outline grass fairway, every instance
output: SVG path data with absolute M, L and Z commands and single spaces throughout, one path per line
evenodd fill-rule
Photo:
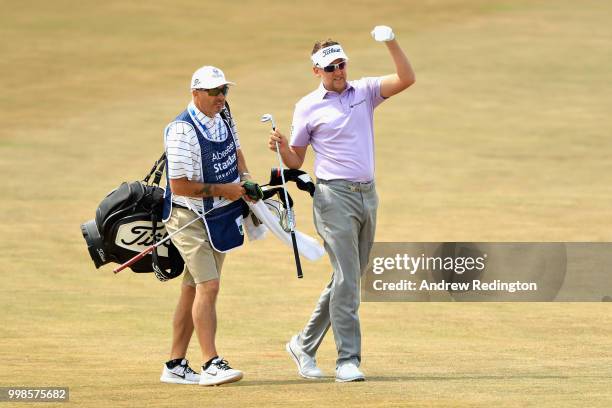
M 314 41 L 329 36 L 342 42 L 350 57 L 350 78 L 387 74 L 393 69 L 385 47 L 373 41 L 368 32 L 377 24 L 390 24 L 416 69 L 416 86 L 378 107 L 376 117 L 377 177 L 380 199 L 377 241 L 610 241 L 612 237 L 612 136 L 611 3 L 600 1 L 459 0 L 332 3 L 317 0 L 298 7 L 293 2 L 247 0 L 213 4 L 191 1 L 155 1 L 137 5 L 120 1 L 30 1 L 3 3 L 0 19 L 0 116 L 0 170 L 4 176 L 0 212 L 0 311 L 0 386 L 69 386 L 71 405 L 82 407 L 184 406 L 323 407 L 363 406 L 468 407 L 608 407 L 612 405 L 612 315 L 608 304 L 363 303 L 361 308 L 365 383 L 337 385 L 333 380 L 335 349 L 330 332 L 317 359 L 330 377 L 322 381 L 302 381 L 284 350 L 285 341 L 303 325 L 330 275 L 329 261 L 304 262 L 305 279 L 295 280 L 291 252 L 272 239 L 248 244 L 227 258 L 218 308 L 220 352 L 246 374 L 244 380 L 232 386 L 212 388 L 164 385 L 157 381 L 170 344 L 170 323 L 180 284 L 125 272 L 113 277 L 110 265 L 95 271 L 78 226 L 92 217 L 100 199 L 123 180 L 141 179 L 162 150 L 162 128 L 188 103 L 188 83 L 193 70 L 206 63 L 222 67 L 229 79 L 238 83 L 229 96 L 251 172 L 263 181 L 276 160 L 266 147 L 268 127 L 258 123 L 261 113 L 273 112 L 281 130 L 288 131 L 296 99 L 318 86 L 309 71 L 308 55 Z M 295 194 L 299 229 L 313 235 L 310 198 Z M 201 357 L 194 342 L 187 356 L 197 365 Z M 312 150 L 305 168 L 312 171 Z

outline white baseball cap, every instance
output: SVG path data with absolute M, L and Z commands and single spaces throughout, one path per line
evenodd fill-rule
M 226 80 L 225 76 L 222 70 L 212 66 L 203 66 L 194 72 L 191 82 L 191 89 L 213 89 L 226 84 L 231 85 L 235 85 L 235 83 Z
M 336 44 L 323 48 L 319 49 L 316 53 L 311 56 L 311 59 L 314 65 L 322 68 L 328 65 L 333 61 L 337 59 L 341 59 L 348 60 L 347 56 L 340 45 Z

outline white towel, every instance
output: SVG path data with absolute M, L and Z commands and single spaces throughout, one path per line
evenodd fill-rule
M 245 218 L 243 218 L 243 227 L 246 231 L 249 241 L 260 240 L 258 239 L 263 239 L 267 236 L 268 229 L 262 222 L 256 225 L 252 219 L 251 214 Z
M 280 225 L 279 218 L 269 210 L 263 200 L 260 200 L 256 203 L 248 202 L 250 209 L 263 224 L 256 228 L 250 216 L 244 220 L 244 225 L 250 240 L 262 239 L 266 236 L 265 230 L 259 229 L 263 227 L 272 232 L 275 236 L 289 247 L 292 247 L 292 243 L 290 233 L 284 231 Z M 317 240 L 296 230 L 295 233 L 299 254 L 312 261 L 320 259 L 325 253 L 324 249 Z

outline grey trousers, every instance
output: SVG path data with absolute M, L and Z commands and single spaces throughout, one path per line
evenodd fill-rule
M 338 356 L 336 364 L 352 360 L 358 367 L 361 361 L 361 335 L 358 311 L 360 303 L 360 278 L 366 269 L 372 244 L 374 239 L 378 201 L 374 183 L 357 183 L 341 180 L 317 180 L 313 209 L 314 220 L 317 231 L 323 240 L 333 268 L 332 278 L 321 294 L 315 309 L 309 321 L 298 337 L 298 343 L 306 354 L 314 358 L 315 354 L 330 326 L 333 332 Z

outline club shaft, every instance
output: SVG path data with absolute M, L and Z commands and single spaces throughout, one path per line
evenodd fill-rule
M 291 207 L 289 205 L 288 195 L 286 185 L 284 174 L 284 169 L 281 156 L 278 142 L 276 142 L 276 147 L 277 155 L 279 162 L 279 167 L 281 175 L 281 179 L 284 193 L 285 202 L 287 206 L 287 212 L 290 230 L 294 234 L 294 221 Z
M 288 219 L 294 254 L 296 264 L 297 276 L 299 278 L 303 278 L 303 274 L 301 264 L 294 227 L 294 221 L 292 209 L 289 204 L 287 189 L 284 174 L 284 167 L 283 165 L 278 142 L 276 142 L 276 146 L 277 156 L 279 161 L 279 165 L 286 206 L 287 204 L 287 215 Z
M 275 141 L 277 156 L 279 163 L 279 169 L 280 169 L 282 185 L 284 193 L 284 197 L 287 210 L 287 215 L 294 253 L 298 278 L 302 278 L 303 276 L 295 232 L 295 226 L 292 208 L 290 207 L 286 183 L 284 175 L 284 168 L 280 151 L 279 143 Z M 272 126 L 272 130 L 275 131 L 276 127 L 274 119 L 271 114 L 267 114 L 262 117 L 262 121 L 270 121 Z
M 125 269 L 138 261 L 143 258 L 150 253 L 156 248 L 156 245 L 151 245 L 144 250 L 127 261 L 114 269 L 113 268 L 113 272 L 116 274 L 124 269 Z
M 164 238 L 155 244 L 148 247 L 144 250 L 130 259 L 113 270 L 115 274 L 130 266 L 141 259 L 152 251 L 159 246 L 163 244 L 174 236 L 200 219 L 199 217 L 192 220 L 182 227 L 171 234 L 169 234 Z

